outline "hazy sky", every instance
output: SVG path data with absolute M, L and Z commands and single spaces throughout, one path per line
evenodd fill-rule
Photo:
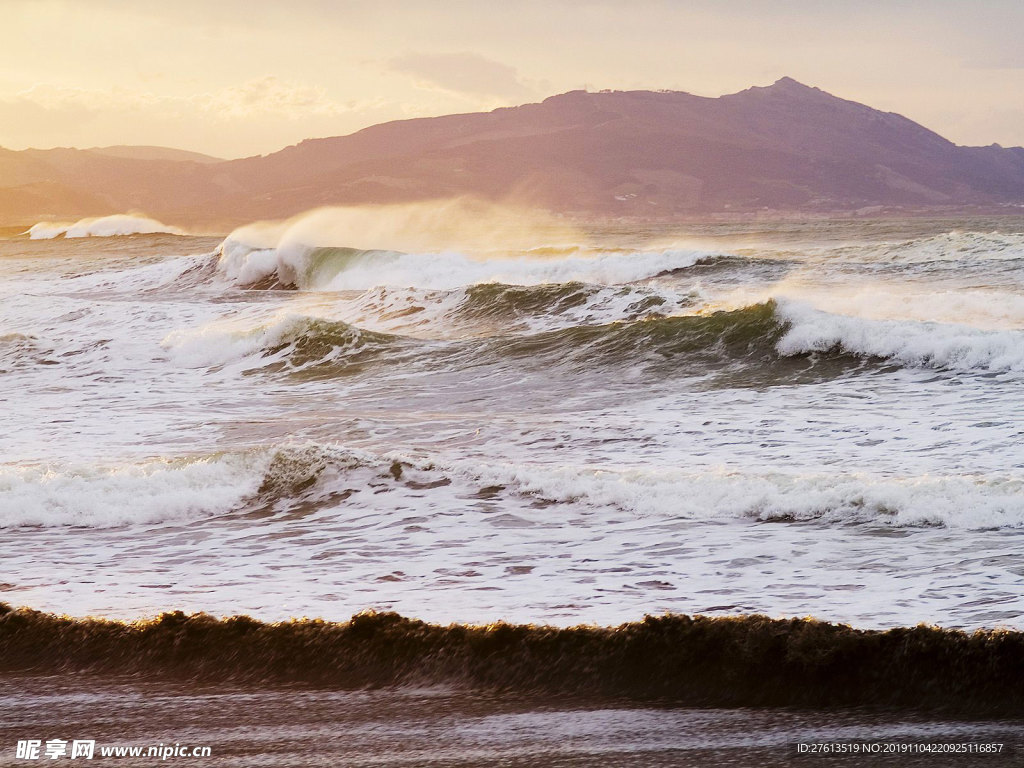
M 337 0 L 0 0 L 0 146 L 11 148 L 156 143 L 231 157 L 270 152 L 307 137 L 345 134 L 374 123 L 394 119 L 481 110 L 527 102 L 570 89 L 676 89 L 713 97 L 788 76 L 843 97 L 906 115 L 961 144 L 1024 145 L 1024 3 L 1019 0 L 850 0 L 740 1 L 601 0 L 353 1 Z

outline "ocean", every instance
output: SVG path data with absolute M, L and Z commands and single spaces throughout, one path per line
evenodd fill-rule
M 322 211 L 283 225 L 240 228 L 226 237 L 191 235 L 125 217 L 111 224 L 42 228 L 0 240 L 0 518 L 1 600 L 53 614 L 137 621 L 176 610 L 276 622 L 300 616 L 342 622 L 362 611 L 392 612 L 435 624 L 615 625 L 665 615 L 808 617 L 867 630 L 930 624 L 946 629 L 1024 628 L 1024 218 L 729 222 L 685 225 L 532 223 L 440 210 Z M 691 715 L 628 712 L 608 718 L 649 718 L 658 740 Z M 531 729 L 527 715 L 497 709 L 508 729 Z M 700 720 L 714 734 L 732 725 Z

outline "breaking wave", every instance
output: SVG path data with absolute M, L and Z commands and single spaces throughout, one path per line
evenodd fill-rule
M 0 469 L 0 490 L 5 498 L 0 527 L 41 526 L 82 526 L 98 528 L 194 519 L 232 513 L 273 513 L 303 505 L 330 513 L 346 508 L 341 502 L 355 494 L 372 494 L 378 508 L 386 494 L 397 494 L 394 504 L 418 506 L 426 513 L 437 504 L 450 511 L 453 504 L 471 506 L 485 494 L 488 499 L 504 498 L 509 505 L 545 504 L 579 506 L 642 518 L 706 520 L 812 521 L 832 525 L 868 524 L 895 527 L 939 526 L 960 529 L 1018 528 L 1024 526 L 1024 481 L 1012 477 L 932 476 L 890 478 L 848 473 L 807 475 L 749 473 L 710 469 L 698 472 L 673 468 L 607 469 L 544 466 L 373 453 L 332 445 L 310 444 L 257 449 L 248 452 L 100 467 L 76 466 Z M 444 496 L 431 503 L 431 488 L 445 488 Z
M 572 325 L 554 330 L 510 334 L 505 331 L 492 335 L 440 342 L 365 330 L 342 321 L 290 314 L 252 328 L 218 324 L 170 334 L 162 342 L 176 364 L 185 367 L 217 367 L 243 361 L 246 366 L 272 372 L 292 372 L 322 367 L 324 375 L 348 375 L 362 371 L 368 365 L 407 365 L 412 355 L 431 360 L 438 369 L 512 363 L 532 368 L 591 369 L 602 367 L 660 365 L 672 372 L 707 372 L 697 366 L 728 361 L 749 364 L 780 359 L 773 346 L 783 335 L 783 325 L 776 316 L 773 302 L 729 312 L 668 317 L 654 315 L 643 320 L 595 325 Z M 531 289 L 537 292 L 523 301 L 550 301 L 552 291 Z M 466 311 L 472 314 L 481 310 L 479 302 L 470 301 Z M 485 300 L 483 305 L 499 312 L 509 311 L 508 305 L 496 307 Z
M 534 286 L 523 286 L 492 283 L 470 286 L 449 291 L 376 287 L 345 303 L 344 319 L 360 326 L 432 339 L 455 339 L 542 331 L 582 325 L 597 325 L 679 314 L 701 302 L 701 292 L 696 288 L 682 292 L 641 285 L 600 286 L 572 282 Z
M 294 446 L 176 459 L 163 459 L 116 465 L 78 465 L 22 467 L 0 467 L 0 490 L 5 502 L 0 512 L 0 528 L 21 527 L 80 527 L 101 528 L 191 520 L 228 513 L 260 511 L 277 502 L 311 497 L 313 485 L 335 478 L 339 473 L 363 469 L 367 483 L 377 476 L 388 476 L 391 461 L 368 453 L 330 446 Z
M 971 327 L 945 323 L 861 318 L 822 312 L 799 302 L 778 302 L 778 316 L 787 326 L 786 334 L 778 341 L 777 350 L 785 356 L 836 351 L 858 356 L 885 359 L 905 366 L 988 372 L 1024 372 L 1024 332 L 1015 330 L 982 330 Z
M 268 323 L 252 328 L 240 328 L 230 324 L 216 324 L 189 331 L 175 331 L 163 339 L 162 346 L 170 352 L 173 360 L 180 366 L 197 368 L 219 366 L 253 357 L 260 357 L 259 365 L 274 370 L 293 370 L 316 364 L 344 363 L 354 368 L 376 359 L 403 342 L 396 336 L 365 330 L 341 321 L 300 315 L 284 315 Z
M 938 526 L 965 529 L 1018 528 L 1024 526 L 1024 481 L 1012 478 L 981 478 L 968 476 L 889 478 L 853 474 L 815 475 L 760 474 L 721 470 L 696 473 L 673 469 L 615 470 L 567 467 L 555 469 L 517 465 L 460 466 L 462 470 L 489 488 L 506 488 L 556 503 L 580 503 L 596 508 L 611 507 L 640 516 L 705 520 L 716 519 L 754 519 L 764 521 L 817 521 L 830 524 L 879 524 L 896 527 Z
M 52 239 L 62 236 L 68 239 L 91 237 L 107 237 L 143 234 L 164 234 L 185 235 L 184 231 L 176 227 L 167 225 L 148 217 L 125 214 L 119 214 L 110 216 L 86 218 L 70 223 L 38 222 L 27 231 L 31 239 Z
M 107 527 L 139 523 L 152 523 L 219 513 L 230 509 L 259 489 L 265 463 L 256 456 L 224 455 L 211 457 L 170 461 L 152 461 L 129 465 L 109 466 L 51 466 L 0 468 L 0 492 L 5 500 L 0 513 L 0 527 L 31 526 L 72 526 Z
M 341 320 L 288 314 L 253 327 L 224 323 L 170 333 L 162 343 L 178 366 L 213 367 L 247 359 L 270 371 L 289 371 L 330 363 L 337 376 L 357 372 L 370 364 L 391 365 L 409 361 L 400 353 L 433 355 L 440 364 L 474 366 L 516 360 L 532 366 L 589 369 L 599 366 L 653 366 L 667 374 L 713 373 L 723 362 L 770 376 L 774 365 L 786 363 L 783 374 L 796 373 L 792 366 L 802 360 L 821 375 L 839 375 L 873 360 L 902 366 L 985 373 L 1024 372 L 1024 332 L 986 330 L 931 322 L 880 320 L 826 313 L 797 301 L 773 300 L 733 310 L 664 316 L 658 311 L 665 299 L 656 293 L 624 294 L 615 305 L 616 321 L 589 325 L 586 320 L 601 319 L 599 311 L 592 311 L 593 291 L 580 285 L 536 287 L 478 286 L 442 304 L 453 328 L 466 323 L 475 330 L 441 344 L 425 338 L 368 330 Z M 547 331 L 527 322 L 524 332 L 510 332 L 510 324 L 519 313 L 536 313 L 548 323 L 560 313 L 569 313 L 570 324 Z M 396 325 L 416 325 L 411 319 L 425 309 L 413 302 L 397 312 Z
M 706 252 L 677 250 L 657 252 L 600 251 L 551 257 L 526 254 L 480 257 L 450 252 L 428 253 L 403 253 L 395 251 L 296 246 L 277 249 L 255 249 L 229 240 L 222 244 L 219 268 L 230 279 L 242 285 L 269 285 L 292 286 L 305 290 L 332 291 L 363 291 L 377 287 L 416 288 L 447 290 L 487 283 L 527 286 L 576 282 L 603 285 L 624 284 L 687 268 L 715 255 Z

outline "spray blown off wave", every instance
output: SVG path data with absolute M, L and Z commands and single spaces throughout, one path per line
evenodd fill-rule
M 463 199 L 434 203 L 318 209 L 284 222 L 252 224 L 234 231 L 222 242 L 220 268 L 231 279 L 243 285 L 276 284 L 308 290 L 365 290 L 379 286 L 450 289 L 484 283 L 523 285 L 572 282 L 621 284 L 688 267 L 711 255 L 703 251 L 675 249 L 644 253 L 628 250 L 603 251 L 586 245 L 585 238 L 561 221 L 541 213 Z
M 288 253 L 293 247 L 306 248 L 345 246 L 364 250 L 377 249 L 409 252 L 451 250 L 476 253 L 509 250 L 515 251 L 548 246 L 573 247 L 580 242 L 581 234 L 561 220 L 539 211 L 498 205 L 468 198 L 457 198 L 442 201 L 391 205 L 320 208 L 279 222 L 258 222 L 236 229 L 224 243 L 260 250 L 273 249 Z
M 877 283 L 845 289 L 837 286 L 826 293 L 812 287 L 786 285 L 782 296 L 791 304 L 807 304 L 834 315 L 841 315 L 873 320 L 897 321 L 903 323 L 930 323 L 973 328 L 982 331 L 1000 330 L 1017 331 L 1024 329 L 1024 295 L 1009 288 L 922 290 L 903 285 L 895 287 Z
M 635 252 L 601 252 L 558 257 L 529 255 L 476 257 L 457 252 L 407 253 L 378 250 L 363 251 L 350 248 L 294 246 L 287 248 L 256 250 L 225 241 L 219 266 L 224 275 L 241 284 L 294 286 L 304 290 L 337 291 L 365 290 L 381 286 L 404 288 L 449 289 L 488 283 L 530 286 L 574 282 L 604 285 L 624 284 L 691 267 L 714 254 L 693 251 Z
M 107 237 L 143 234 L 166 234 L 185 235 L 184 231 L 176 227 L 170 226 L 148 217 L 125 214 L 118 214 L 103 217 L 85 218 L 73 223 L 59 223 L 41 222 L 34 225 L 27 231 L 31 239 L 52 239 L 62 236 L 67 239 L 91 237 Z

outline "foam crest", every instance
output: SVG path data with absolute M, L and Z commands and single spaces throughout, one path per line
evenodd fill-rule
M 898 242 L 881 244 L 873 248 L 865 249 L 863 253 L 867 260 L 874 260 L 910 262 L 996 260 L 1024 258 L 1024 233 L 1008 233 L 953 230 L 942 234 Z M 845 256 L 847 248 L 840 252 Z
M 334 360 L 387 345 L 394 337 L 362 329 L 341 321 L 299 314 L 285 313 L 254 327 L 245 325 L 238 321 L 217 322 L 194 329 L 173 331 L 161 342 L 161 346 L 170 353 L 173 361 L 181 367 L 198 368 L 218 366 L 248 359 L 254 356 L 272 357 L 276 360 L 288 360 L 291 367 Z
M 346 482 L 368 484 L 380 477 L 389 477 L 390 459 L 338 446 L 309 444 L 305 445 L 281 445 L 248 451 L 177 459 L 161 459 L 114 465 L 74 465 L 23 467 L 0 467 L 0 493 L 6 502 L 0 510 L 0 528 L 21 527 L 79 527 L 100 528 L 194 520 L 221 514 L 266 510 L 279 502 L 286 506 L 299 500 L 330 495 L 330 483 L 344 477 Z
M 668 469 L 632 469 L 612 470 L 565 467 L 555 469 L 512 464 L 477 467 L 462 463 L 460 470 L 491 486 L 501 486 L 559 503 L 577 502 L 596 509 L 613 507 L 639 515 L 703 520 L 737 518 L 808 521 L 813 520 L 840 524 L 876 522 L 897 527 L 934 526 L 973 529 L 1024 527 L 1024 481 L 1019 479 L 965 476 L 890 478 L 853 474 L 821 475 L 752 474 L 710 470 L 697 474 Z
M 249 250 L 226 242 L 219 267 L 229 278 L 241 284 L 252 284 L 268 279 L 307 290 L 332 291 L 362 291 L 379 287 L 449 290 L 475 285 L 497 283 L 520 286 L 532 286 L 575 282 L 599 285 L 620 285 L 650 278 L 667 272 L 688 268 L 713 255 L 695 251 L 635 252 L 597 252 L 559 257 L 521 255 L 478 257 L 456 252 L 428 253 L 401 253 L 389 251 L 362 251 L 345 248 L 314 248 L 293 246 L 274 250 Z
M 920 287 L 887 285 L 883 283 L 869 283 L 865 285 L 831 287 L 824 293 L 819 287 L 782 284 L 785 297 L 805 302 L 830 313 L 854 316 L 868 319 L 925 322 L 953 323 L 983 330 L 1018 330 L 1024 328 L 1024 297 L 1013 291 L 988 288 L 964 288 L 957 290 L 924 290 Z
M 827 313 L 813 308 L 803 302 L 778 301 L 776 310 L 781 320 L 788 323 L 788 329 L 777 345 L 779 353 L 786 356 L 839 350 L 855 355 L 888 359 L 909 366 L 941 368 L 994 372 L 1024 371 L 1024 332 L 1012 330 L 990 331 L 962 325 L 931 322 L 874 319 Z
M 143 234 L 169 234 L 182 235 L 186 234 L 183 230 L 144 216 L 124 214 L 99 217 L 84 218 L 72 223 L 38 222 L 27 231 L 31 239 L 51 239 L 62 236 L 68 239 L 91 237 L 107 237 Z
M 0 467 L 0 495 L 5 499 L 0 514 L 0 527 L 35 526 L 85 526 L 98 528 L 186 519 L 230 511 L 258 490 L 269 462 L 267 457 L 256 454 L 237 454 L 171 461 L 161 460 L 114 466 L 85 466 Z
M 632 282 L 693 265 L 716 254 L 700 250 L 675 249 L 646 252 L 595 249 L 557 220 L 534 213 L 462 200 L 443 203 L 355 208 L 331 208 L 314 211 L 283 223 L 259 223 L 236 229 L 221 245 L 220 269 L 230 280 L 248 285 L 269 281 L 306 290 L 343 291 L 387 287 L 448 290 L 485 283 L 528 285 L 574 282 L 608 285 Z

